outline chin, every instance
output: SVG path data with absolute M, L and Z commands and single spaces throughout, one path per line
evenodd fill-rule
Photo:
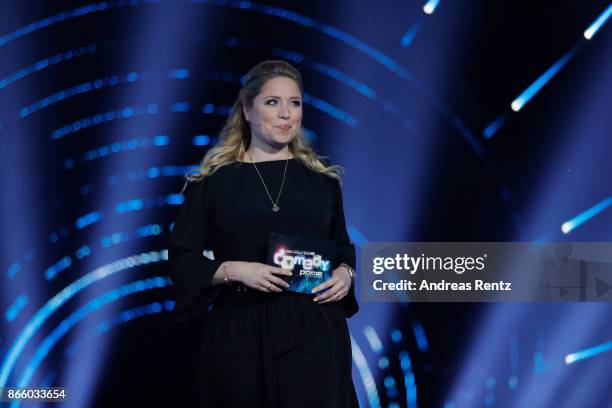
M 290 136 L 286 137 L 276 137 L 272 139 L 272 142 L 277 145 L 283 145 L 281 146 L 288 145 L 294 138 L 294 136 Z

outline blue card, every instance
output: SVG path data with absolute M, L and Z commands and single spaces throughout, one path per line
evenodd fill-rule
M 336 243 L 332 241 L 271 233 L 269 238 L 268 257 L 268 264 L 292 271 L 293 275 L 288 277 L 278 275 L 291 285 L 286 290 L 307 294 L 311 294 L 311 290 L 323 282 L 331 278 L 332 267 L 336 248 Z

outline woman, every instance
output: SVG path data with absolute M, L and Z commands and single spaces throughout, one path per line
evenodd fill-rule
M 354 290 L 355 251 L 346 230 L 340 186 L 339 167 L 325 165 L 309 147 L 301 127 L 303 92 L 301 76 L 294 67 L 284 61 L 264 61 L 249 71 L 217 146 L 207 152 L 196 174 L 189 176 L 184 189 L 184 201 L 172 231 L 169 255 L 170 275 L 176 289 L 175 319 L 189 321 L 205 314 L 199 358 L 198 390 L 201 407 L 273 408 L 278 407 L 354 407 L 358 405 L 351 374 L 351 345 L 346 319 L 358 311 Z M 287 283 L 281 278 L 292 274 L 288 270 L 266 265 L 269 233 L 274 233 L 336 241 L 337 249 L 331 279 L 316 287 L 314 295 L 286 291 Z M 205 250 L 212 250 L 214 259 L 203 256 Z

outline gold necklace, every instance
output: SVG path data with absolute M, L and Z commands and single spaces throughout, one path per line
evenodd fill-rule
M 276 201 L 273 200 L 268 190 L 264 180 L 255 163 L 253 160 L 251 155 L 249 153 L 249 157 L 251 160 L 251 162 L 255 168 L 259 177 L 270 200 L 273 206 L 271 211 L 278 212 L 280 208 L 277 204 L 278 204 L 282 191 L 284 184 L 289 157 L 286 161 L 281 185 Z

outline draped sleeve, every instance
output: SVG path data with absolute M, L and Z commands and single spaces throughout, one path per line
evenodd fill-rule
M 355 246 L 351 243 L 347 231 L 343 207 L 343 203 L 342 194 L 339 181 L 333 178 L 332 182 L 333 200 L 331 228 L 331 240 L 337 242 L 336 256 L 334 269 L 342 263 L 346 263 L 354 269 L 356 269 L 356 259 Z M 356 281 L 354 281 L 350 288 L 349 293 L 344 297 L 340 301 L 344 309 L 347 318 L 353 316 L 359 309 L 355 293 L 355 285 Z
M 210 195 L 210 181 L 208 177 L 199 182 L 187 182 L 183 195 L 184 199 L 180 208 L 169 238 L 169 251 L 168 255 L 169 269 L 169 274 L 175 290 L 175 304 L 172 315 L 175 320 L 185 322 L 200 317 L 208 311 L 209 307 L 221 293 L 223 289 L 220 285 L 210 286 L 211 279 L 223 261 L 208 259 L 203 253 L 205 249 L 209 248 L 208 226 Z

